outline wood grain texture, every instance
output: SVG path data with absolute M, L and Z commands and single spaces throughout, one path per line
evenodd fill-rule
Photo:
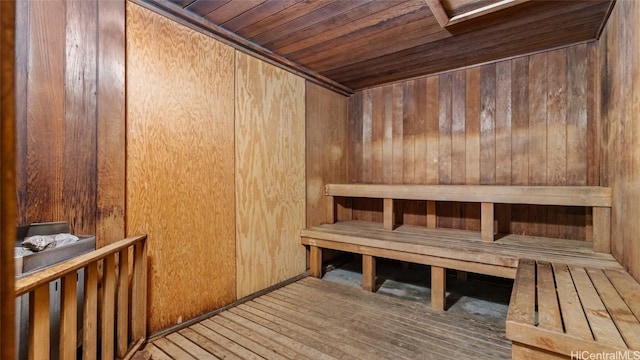
M 127 233 L 148 233 L 149 278 L 148 331 L 155 332 L 236 300 L 235 283 L 233 100 L 233 50 L 214 40 L 131 3 L 127 7 L 127 169 Z M 180 96 L 176 96 L 176 86 L 180 87 Z
M 125 120 L 124 115 L 124 1 L 96 1 L 80 2 L 58 0 L 42 2 L 22 2 L 18 8 L 16 60 L 18 65 L 16 80 L 18 112 L 17 192 L 19 201 L 18 224 L 49 221 L 67 221 L 76 234 L 97 234 L 97 247 L 124 238 L 124 196 L 125 182 L 124 154 L 125 150 L 124 135 Z
M 640 50 L 638 43 L 640 36 L 638 20 L 640 13 L 640 2 L 624 0 L 616 3 L 598 45 L 600 98 L 599 99 L 600 112 L 601 154 L 600 178 L 603 183 L 611 186 L 614 192 L 614 204 L 611 225 L 612 242 L 611 247 L 612 253 L 629 271 L 636 280 L 640 280 L 640 242 L 637 236 L 640 231 L 640 224 L 635 216 L 640 210 L 640 173 L 636 170 L 640 165 L 640 120 L 637 116 L 640 112 L 640 60 L 637 55 Z
M 305 269 L 305 250 L 299 240 L 299 232 L 305 225 L 305 84 L 303 79 L 240 52 L 236 52 L 236 151 L 236 207 L 237 298 L 240 298 L 302 273 Z
M 510 359 L 511 342 L 494 334 L 504 332 L 504 325 L 489 325 L 479 322 L 471 322 L 464 318 L 447 313 L 430 309 L 428 304 L 407 301 L 365 292 L 361 290 L 311 278 L 306 278 L 286 287 L 257 298 L 253 301 L 223 312 L 179 332 L 151 342 L 145 348 L 157 359 L 189 359 L 184 350 L 198 359 L 266 359 L 279 360 L 291 358 L 332 359 L 368 359 L 377 360 L 399 358 L 415 359 L 460 357 L 470 358 Z M 162 351 L 157 352 L 160 347 L 172 354 L 182 347 L 183 353 L 168 356 Z
M 29 341 L 28 350 L 30 359 L 47 359 L 50 355 L 50 310 L 50 293 L 49 284 L 45 284 L 40 286 L 33 291 L 29 293 L 29 318 L 34 320 L 29 322 L 29 339 L 41 339 L 41 341 Z
M 590 102 L 585 90 L 592 87 L 586 75 L 596 63 L 588 59 L 587 45 L 581 44 L 549 52 L 486 64 L 429 77 L 402 82 L 402 87 L 387 85 L 358 92 L 353 97 L 364 100 L 349 102 L 350 131 L 349 136 L 349 181 L 361 183 L 386 183 L 384 174 L 395 174 L 398 149 L 394 148 L 388 163 L 383 159 L 388 144 L 402 143 L 402 184 L 454 184 L 545 185 L 582 185 L 588 181 L 587 170 L 593 161 L 584 150 L 597 145 L 597 137 L 589 136 L 587 129 L 597 122 L 596 115 L 587 111 Z M 499 232 L 579 239 L 586 239 L 587 212 L 582 208 L 549 209 L 544 207 L 496 205 Z M 478 230 L 480 207 L 476 204 L 453 204 L 438 203 L 437 208 L 438 226 Z M 364 200 L 353 218 L 363 220 L 382 218 L 380 210 Z M 411 216 L 403 217 L 406 224 L 425 224 L 424 215 L 413 216 L 419 211 L 410 208 Z M 393 99 L 402 95 L 404 105 L 402 114 L 390 110 L 391 120 L 386 117 L 387 108 L 395 109 Z M 402 125 L 402 129 L 390 131 L 391 139 L 382 140 L 387 123 Z M 402 124 L 395 122 L 398 115 L 403 117 Z M 392 96 L 384 96 L 391 89 Z
M 29 28 L 27 52 L 30 66 L 27 82 L 27 98 L 16 100 L 19 106 L 27 106 L 26 128 L 27 132 L 27 151 L 24 158 L 17 158 L 18 162 L 27 163 L 27 193 L 28 204 L 25 213 L 28 218 L 17 220 L 22 224 L 31 222 L 65 220 L 62 216 L 62 196 L 64 165 L 64 117 L 65 46 L 65 5 L 64 0 L 51 1 L 30 3 L 28 15 L 28 23 L 33 24 L 33 28 Z M 74 230 L 74 223 L 69 224 Z
M 326 210 L 329 200 L 324 193 L 324 186 L 329 183 L 338 182 L 346 182 L 347 170 L 347 98 L 317 85 L 307 81 L 305 90 L 306 138 L 306 227 L 329 222 Z M 337 218 L 342 219 L 345 215 L 340 212 L 341 206 L 338 206 Z
M 98 266 L 97 262 L 91 262 L 85 269 L 85 282 L 84 286 L 85 290 L 83 309 L 82 356 L 84 358 L 98 358 L 98 280 Z
M 260 52 L 282 62 L 283 58 L 273 57 L 274 53 L 309 69 L 355 89 L 362 89 L 404 79 L 453 69 L 595 39 L 612 0 L 548 1 L 531 1 L 521 0 L 505 2 L 490 9 L 499 11 L 488 13 L 483 10 L 472 15 L 467 12 L 477 7 L 473 4 L 488 5 L 486 1 L 455 8 L 455 12 L 447 14 L 438 0 L 408 0 L 386 1 L 357 0 L 343 1 L 258 0 L 226 1 L 197 0 L 192 2 L 153 0 L 148 2 L 213 33 Z M 226 29 L 243 37 L 240 41 L 230 36 Z M 439 25 L 447 20 L 450 26 L 444 29 Z
M 96 205 L 97 185 L 96 181 L 97 155 L 95 148 L 97 133 L 97 121 L 96 117 L 97 105 L 96 95 L 97 91 L 97 3 L 69 1 L 65 4 L 66 12 L 65 57 L 63 58 L 64 112 L 62 127 L 62 138 L 52 141 L 61 141 L 61 156 L 55 160 L 63 161 L 60 174 L 62 181 L 61 206 L 59 216 L 60 220 L 70 219 L 73 231 L 80 234 L 95 234 L 97 209 Z
M 72 359 L 76 357 L 77 346 L 78 312 L 78 295 L 77 291 L 78 279 L 78 273 L 73 271 L 63 277 L 61 282 L 60 329 L 60 358 L 65 359 Z
M 0 27 L 2 31 L 0 35 L 0 137 L 1 141 L 0 148 L 0 268 L 0 359 L 14 359 L 16 354 L 15 343 L 15 314 L 14 279 L 13 241 L 16 229 L 16 134 L 16 109 L 15 104 L 16 88 L 15 77 L 16 63 L 15 59 L 16 23 L 16 1 L 1 1 L 0 6 Z
M 126 185 L 125 172 L 126 123 L 125 118 L 125 33 L 125 1 L 98 1 L 98 33 L 97 116 L 97 185 L 98 189 L 96 201 L 97 213 L 95 229 L 97 248 L 119 240 L 125 237 L 125 189 Z

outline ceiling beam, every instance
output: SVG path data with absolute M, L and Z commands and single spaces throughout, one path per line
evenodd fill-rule
M 441 0 L 425 0 L 442 28 L 443 28 L 469 20 L 520 4 L 531 0 L 501 0 L 479 8 L 471 10 L 461 14 L 451 17 L 449 17 L 445 10 Z
M 427 3 L 432 13 L 441 27 L 444 28 L 448 25 L 449 21 L 449 17 L 444 8 L 440 0 L 426 0 Z

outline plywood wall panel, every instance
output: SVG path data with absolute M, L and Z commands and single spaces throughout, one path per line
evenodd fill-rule
M 304 246 L 300 245 L 299 232 L 305 225 L 305 85 L 303 79 L 242 53 L 236 52 L 236 128 L 235 132 L 236 146 L 236 188 L 237 292 L 239 298 L 250 294 L 304 272 L 306 263 Z
M 636 279 L 640 281 L 640 225 L 637 220 L 637 215 L 640 211 L 640 128 L 640 65 L 638 41 L 640 41 L 640 3 L 630 0 L 617 1 L 598 45 L 600 95 L 598 105 L 600 109 L 601 157 L 600 176 L 605 185 L 611 186 L 613 190 L 612 229 L 612 253 L 630 272 Z
M 148 330 L 153 332 L 184 321 L 236 300 L 234 202 L 234 96 L 234 49 L 136 5 L 128 2 L 127 10 L 127 234 L 148 234 L 149 280 Z
M 327 216 L 328 200 L 325 194 L 325 185 L 329 183 L 346 183 L 347 169 L 347 155 L 346 151 L 347 131 L 347 98 L 310 82 L 306 80 L 305 98 L 306 124 L 306 227 L 312 226 L 328 222 Z M 344 218 L 346 214 L 339 214 L 339 218 Z
M 402 182 L 407 183 L 436 184 L 579 185 L 587 183 L 588 156 L 577 153 L 594 145 L 595 137 L 589 137 L 587 129 L 597 120 L 587 110 L 589 105 L 585 90 L 590 87 L 586 74 L 593 63 L 588 60 L 587 44 L 483 65 L 399 83 L 364 90 L 353 96 L 368 100 L 350 102 L 350 116 L 360 117 L 348 120 L 357 128 L 351 130 L 349 144 L 350 165 L 348 178 L 350 182 L 381 183 L 390 180 L 379 175 L 392 172 L 400 162 L 395 151 L 391 161 L 385 161 L 384 155 L 388 145 L 403 141 Z M 557 208 L 526 206 L 501 206 L 496 206 L 496 217 L 502 232 L 585 239 L 588 219 L 584 208 Z M 478 228 L 479 209 L 476 204 L 454 204 L 441 202 L 437 207 L 439 226 L 472 229 Z M 364 200 L 353 214 L 353 218 L 366 220 L 377 219 L 381 214 L 379 204 Z M 388 124 L 401 124 L 395 120 L 400 112 L 392 111 L 390 120 L 386 109 L 394 108 L 393 100 L 400 97 L 399 90 L 403 92 L 403 130 L 393 128 L 390 139 L 384 136 Z M 405 223 L 424 223 L 423 215 L 404 217 Z M 367 170 L 369 162 L 365 153 L 371 154 L 372 171 Z M 362 147 L 364 156 L 354 156 Z

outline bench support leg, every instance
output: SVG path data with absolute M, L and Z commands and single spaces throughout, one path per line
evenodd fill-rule
M 316 246 L 310 246 L 310 276 L 317 278 L 322 278 L 322 249 Z
M 362 282 L 363 290 L 371 292 L 375 290 L 376 278 L 376 261 L 375 257 L 368 255 L 362 255 L 362 274 L 363 278 Z
M 481 203 L 481 237 L 483 241 L 490 242 L 494 241 L 494 203 Z
M 445 310 L 446 298 L 446 269 L 441 267 L 431 266 L 431 296 L 432 308 L 438 310 Z
M 610 238 L 611 228 L 611 208 L 603 207 L 594 207 L 592 216 L 593 220 L 593 250 L 596 252 L 607 253 L 611 253 L 611 242 Z
M 336 217 L 336 202 L 334 197 L 332 196 L 327 196 L 327 209 L 326 220 L 328 224 L 332 224 L 335 223 Z
M 436 202 L 434 201 L 428 201 L 426 202 L 427 210 L 427 227 L 430 228 L 436 228 L 437 224 L 436 206 Z
M 395 217 L 394 200 L 385 198 L 383 205 L 384 229 L 389 231 L 395 229 Z

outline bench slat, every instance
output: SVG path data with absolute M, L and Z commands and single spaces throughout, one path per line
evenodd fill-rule
M 624 271 L 609 269 L 605 269 L 605 273 L 608 278 L 617 291 L 625 300 L 627 305 L 634 314 L 640 321 L 640 284 L 632 277 L 628 273 Z
M 627 347 L 619 333 L 615 324 L 609 315 L 596 290 L 584 268 L 580 267 L 570 266 L 570 272 L 572 276 L 583 307 L 587 316 L 588 321 L 593 334 L 596 341 L 601 343 L 623 348 Z
M 556 288 L 551 265 L 547 262 L 537 262 L 537 276 L 538 306 L 539 322 L 538 326 L 544 328 L 557 331 L 563 331 L 562 321 L 558 302 L 556 294 Z
M 634 315 L 601 269 L 588 269 L 587 272 L 600 296 L 604 304 L 628 347 L 634 349 L 640 349 L 640 324 Z
M 593 340 L 593 336 L 581 304 L 567 265 L 554 263 L 553 267 L 562 317 L 566 333 L 586 340 Z
M 510 186 L 488 185 L 411 185 L 389 184 L 326 184 L 326 195 L 348 197 L 387 198 L 413 200 L 451 201 L 462 202 L 475 202 L 521 204 L 543 205 L 611 207 L 611 189 L 607 187 L 587 186 Z
M 404 225 L 392 232 L 384 231 L 380 224 L 361 221 L 349 221 L 332 224 L 326 224 L 301 231 L 302 237 L 340 242 L 362 246 L 368 246 L 415 253 L 420 254 L 502 266 L 516 267 L 519 258 L 526 258 L 579 265 L 590 267 L 610 267 L 621 268 L 611 255 L 595 253 L 588 248 L 589 244 L 585 242 L 557 239 L 529 238 L 528 245 L 520 235 L 509 235 L 494 242 L 488 243 L 480 241 L 478 234 L 470 231 L 447 229 L 429 229 L 417 226 Z M 561 245 L 566 242 L 585 248 L 581 250 L 577 250 Z M 510 243 L 512 238 L 516 239 L 516 243 Z
M 309 238 L 302 236 L 302 244 L 307 245 L 336 250 L 391 259 L 419 264 L 443 267 L 443 268 L 460 270 L 484 274 L 511 279 L 515 278 L 516 268 L 509 266 L 501 266 L 455 259 L 392 250 L 361 245 L 356 245 L 338 241 Z
M 510 304 L 508 311 L 508 319 L 518 323 L 533 325 L 535 324 L 536 282 L 536 269 L 534 260 L 522 259 L 519 264 L 512 292 Z

